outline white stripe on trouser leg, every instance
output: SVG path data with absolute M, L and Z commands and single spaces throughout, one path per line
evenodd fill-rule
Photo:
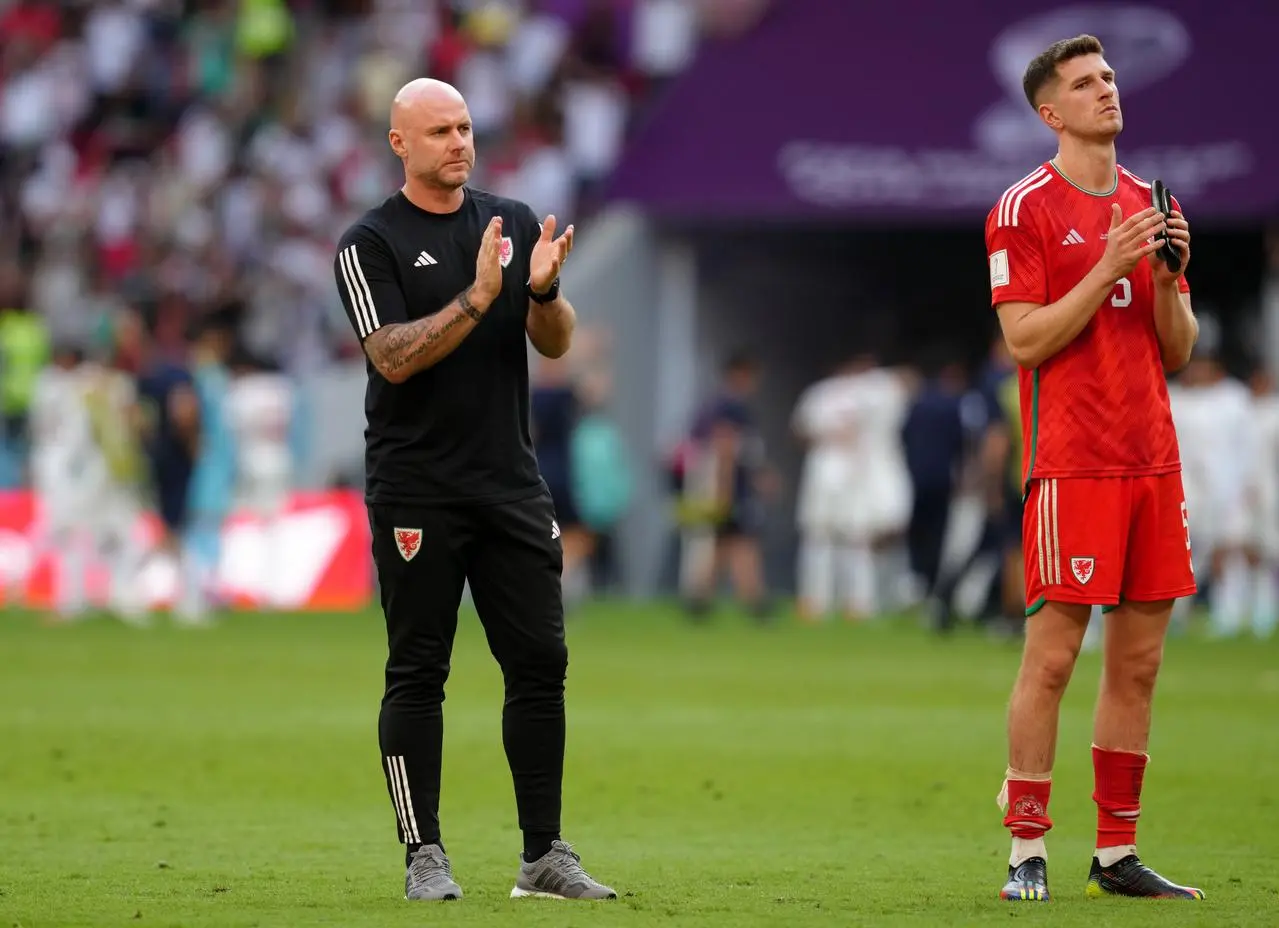
M 1041 481 L 1036 488 L 1036 502 L 1038 507 L 1037 518 L 1037 542 L 1040 580 L 1041 584 L 1046 587 L 1049 582 L 1045 568 L 1046 558 L 1045 546 L 1046 538 L 1045 502 L 1046 496 L 1044 483 Z
M 384 759 L 397 818 L 405 843 L 414 843 L 405 806 L 405 801 L 399 778 L 396 763 L 396 758 L 388 756 Z
M 400 780 L 404 806 L 411 836 L 410 843 L 421 843 L 420 837 L 416 823 L 409 785 L 403 756 L 399 756 L 392 759 L 393 769 L 397 770 Z
M 1051 482 L 1052 543 L 1051 548 L 1052 549 L 1054 582 L 1059 585 L 1062 583 L 1061 563 L 1062 559 L 1060 552 L 1058 515 L 1058 480 L 1054 477 Z
M 398 781 L 393 763 L 393 757 L 384 757 L 384 764 L 387 772 L 388 782 L 397 819 L 400 829 L 405 841 L 409 842 L 407 822 L 407 818 L 404 812 L 403 803 Z

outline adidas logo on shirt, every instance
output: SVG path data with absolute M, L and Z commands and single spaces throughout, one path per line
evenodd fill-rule
M 423 267 L 437 264 L 438 262 L 426 252 L 422 251 L 414 263 L 414 267 Z
M 1067 235 L 1061 242 L 1063 246 L 1086 243 L 1084 237 L 1076 230 L 1072 228 Z

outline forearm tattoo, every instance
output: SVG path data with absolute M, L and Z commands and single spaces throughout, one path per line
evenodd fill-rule
M 458 304 L 462 311 L 474 321 L 479 322 L 483 317 L 483 313 L 475 307 L 470 299 L 469 289 L 462 292 L 457 299 Z
M 465 291 L 454 301 L 458 311 L 446 311 L 407 323 L 385 326 L 365 342 L 370 358 L 377 369 L 387 374 L 394 374 L 409 368 L 411 373 L 422 367 L 420 360 L 438 350 L 442 340 L 468 318 L 477 323 L 485 316 L 470 300 L 469 291 Z

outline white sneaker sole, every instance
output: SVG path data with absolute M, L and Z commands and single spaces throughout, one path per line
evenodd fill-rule
M 542 898 L 562 900 L 567 900 L 568 897 L 552 893 L 523 889 L 516 885 L 511 891 L 510 898 Z
M 616 900 L 616 896 L 600 899 L 582 899 L 575 897 L 569 897 L 558 894 L 532 890 L 526 890 L 515 885 L 510 894 L 510 898 L 541 898 L 572 901 L 603 902 Z

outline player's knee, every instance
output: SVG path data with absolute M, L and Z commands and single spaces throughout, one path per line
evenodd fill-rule
M 1163 655 L 1163 641 L 1130 645 L 1121 649 L 1113 649 L 1107 656 L 1105 671 L 1108 687 L 1148 695 L 1154 690 Z
M 424 670 L 420 669 L 397 673 L 388 672 L 384 703 L 419 710 L 438 710 L 445 698 L 445 683 L 448 673 L 447 667 L 442 673 L 437 669 Z
M 566 642 L 562 639 L 550 639 L 533 646 L 524 646 L 514 655 L 503 661 L 503 672 L 509 686 L 546 688 L 562 690 L 567 675 L 568 653 Z
M 1078 647 L 1072 647 L 1068 644 L 1062 643 L 1036 649 L 1033 653 L 1027 652 L 1024 673 L 1036 687 L 1043 691 L 1060 694 L 1064 692 L 1071 678 L 1078 654 Z
M 568 659 L 568 651 L 566 642 L 561 639 L 548 642 L 542 647 L 535 650 L 534 668 L 539 677 L 549 682 L 562 685 L 567 675 Z
M 449 657 L 425 652 L 393 653 L 386 667 L 387 696 L 397 696 L 417 702 L 434 702 L 443 700 L 445 684 L 449 676 L 451 667 Z

